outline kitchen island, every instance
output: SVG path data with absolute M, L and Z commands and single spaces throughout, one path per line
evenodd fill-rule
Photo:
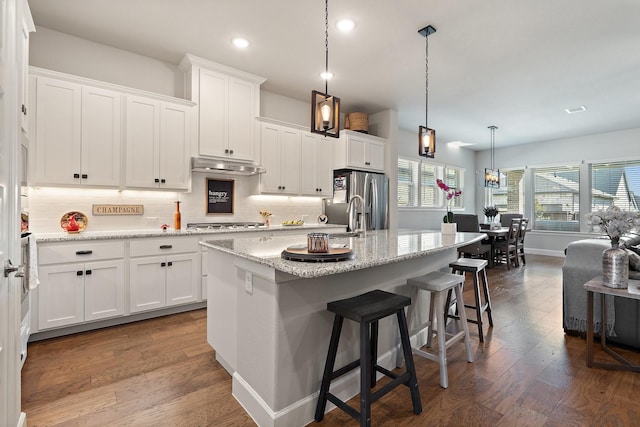
M 200 242 L 208 249 L 209 261 L 207 323 L 207 339 L 216 352 L 216 358 L 233 377 L 232 393 L 260 426 L 300 426 L 312 422 L 334 316 L 325 310 L 327 302 L 357 295 L 377 288 L 410 296 L 417 307 L 409 321 L 409 327 L 423 323 L 427 314 L 428 296 L 418 295 L 406 286 L 406 279 L 437 270 L 448 270 L 448 264 L 457 258 L 456 248 L 486 238 L 484 233 L 458 233 L 454 235 L 442 235 L 439 231 L 381 230 L 367 233 L 367 237 L 340 237 L 329 240 L 333 246 L 345 245 L 354 251 L 355 259 L 337 262 L 301 262 L 281 259 L 281 252 L 288 247 L 306 244 L 306 234 L 257 238 L 240 238 Z M 392 370 L 401 359 L 395 319 L 387 318 L 380 321 L 378 354 L 380 365 Z M 335 367 L 341 366 L 358 358 L 358 326 L 351 322 L 344 323 Z M 345 400 L 359 392 L 359 379 L 357 370 L 332 383 L 332 392 Z M 424 345 L 426 335 L 413 330 L 412 341 L 419 345 Z

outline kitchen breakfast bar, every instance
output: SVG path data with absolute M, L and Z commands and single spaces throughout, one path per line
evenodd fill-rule
M 326 310 L 326 303 L 378 289 L 410 296 L 416 309 L 408 320 L 412 343 L 421 346 L 426 342 L 426 334 L 415 331 L 416 325 L 423 325 L 428 315 L 428 295 L 418 295 L 406 285 L 406 280 L 436 270 L 448 271 L 448 264 L 457 258 L 457 248 L 487 237 L 482 233 L 460 233 L 445 236 L 438 231 L 420 230 L 380 230 L 368 232 L 366 237 L 336 237 L 330 239 L 330 248 L 349 247 L 354 255 L 353 259 L 335 262 L 305 262 L 282 259 L 281 254 L 286 248 L 306 246 L 308 236 L 303 231 L 298 235 L 244 238 L 200 242 L 208 248 L 207 325 L 207 340 L 215 350 L 216 358 L 232 376 L 232 394 L 260 426 L 300 426 L 312 423 L 333 323 L 333 314 Z M 390 370 L 402 361 L 396 320 L 391 317 L 379 321 L 378 364 Z M 359 358 L 358 324 L 348 321 L 343 326 L 335 367 L 340 367 Z M 357 369 L 332 383 L 332 392 L 345 400 L 359 392 L 359 375 Z M 407 412 L 413 411 L 408 401 Z

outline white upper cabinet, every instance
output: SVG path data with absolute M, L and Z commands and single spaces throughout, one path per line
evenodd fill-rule
M 23 134 L 28 138 L 29 127 L 28 120 L 30 112 L 29 103 L 29 81 L 28 71 L 29 49 L 29 33 L 35 31 L 35 27 L 27 1 L 24 0 L 17 3 L 21 10 L 20 29 L 17 41 L 17 47 L 18 63 L 20 71 L 19 88 L 22 121 L 21 123 Z
M 335 147 L 334 165 L 336 169 L 343 168 L 350 168 L 375 171 L 384 171 L 384 163 L 385 139 L 357 132 L 345 130 Z
M 33 179 L 35 185 L 86 185 L 104 187 L 118 187 L 120 183 L 121 117 L 121 97 L 119 93 L 109 90 L 90 87 L 67 81 L 38 76 L 36 80 L 36 127 L 34 147 L 35 165 Z
M 296 129 L 268 123 L 261 123 L 262 165 L 267 171 L 260 176 L 262 193 L 296 195 L 300 194 L 301 154 L 301 131 Z
M 190 146 L 189 142 L 190 128 L 190 113 L 191 107 L 138 96 L 126 95 L 125 134 L 127 150 L 125 186 L 131 188 L 168 189 L 185 190 L 189 188 Z
M 331 197 L 333 193 L 333 147 L 335 142 L 333 138 L 320 135 L 305 131 L 302 133 L 301 152 L 301 164 L 302 168 L 301 179 L 301 194 L 310 196 Z
M 198 151 L 194 155 L 209 157 L 215 157 L 256 163 L 260 155 L 256 146 L 255 119 L 259 116 L 260 102 L 260 85 L 266 79 L 191 55 L 186 55 L 179 67 L 185 72 L 185 92 L 190 99 L 198 104 Z

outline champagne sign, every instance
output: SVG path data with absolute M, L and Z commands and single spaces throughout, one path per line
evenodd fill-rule
M 207 179 L 206 190 L 206 198 L 207 214 L 233 214 L 234 184 L 234 180 Z
M 92 214 L 95 216 L 101 216 L 126 215 L 144 215 L 144 205 L 126 205 L 104 204 L 94 204 L 92 207 Z

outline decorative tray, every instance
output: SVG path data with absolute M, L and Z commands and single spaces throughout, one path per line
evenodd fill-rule
M 329 248 L 329 252 L 325 253 L 309 253 L 307 248 L 294 247 L 290 247 L 282 251 L 281 256 L 284 259 L 296 261 L 313 262 L 335 262 L 353 259 L 355 255 L 351 248 L 346 247 L 334 248 Z
M 63 214 L 60 220 L 60 225 L 63 230 L 67 232 L 67 227 L 69 219 L 74 215 L 76 220 L 79 226 L 79 231 L 84 231 L 86 228 L 88 223 L 88 219 L 87 215 L 81 212 L 77 211 L 70 211 L 64 214 Z

